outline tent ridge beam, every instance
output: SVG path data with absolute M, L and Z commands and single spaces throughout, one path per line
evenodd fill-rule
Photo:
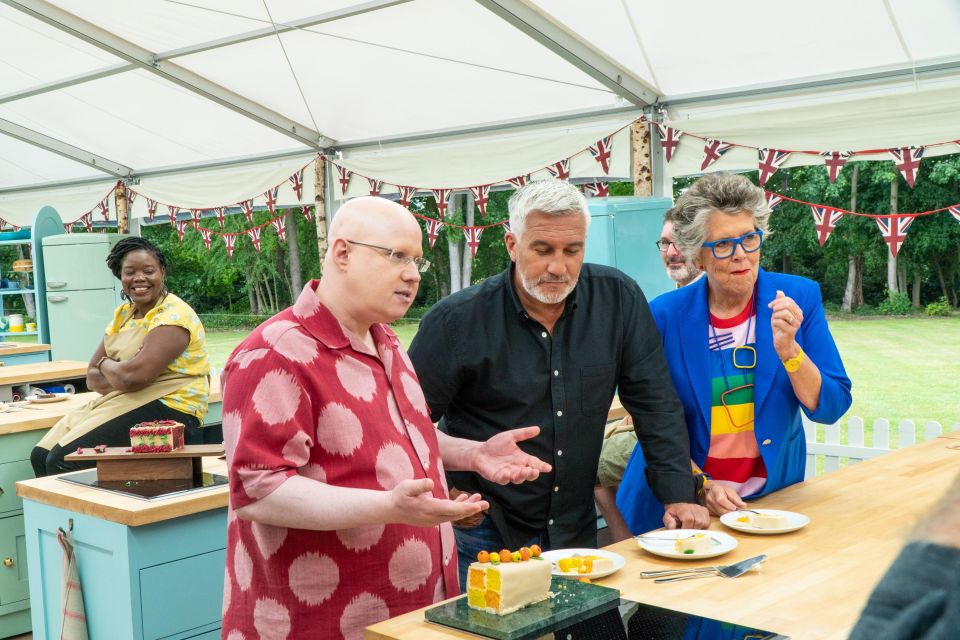
M 134 172 L 131 168 L 65 142 L 4 119 L 0 119 L 0 133 L 88 166 L 118 178 L 126 178 Z
M 479 4 L 559 56 L 621 97 L 639 107 L 648 106 L 658 101 L 657 91 L 630 71 L 582 39 L 565 26 L 546 15 L 527 0 L 474 0 Z
M 35 96 L 137 69 L 138 65 L 123 63 L 37 86 L 24 90 L 0 96 L 0 104 Z M 361 4 L 277 25 L 276 32 L 283 33 L 332 22 L 409 2 L 413 0 L 372 0 Z M 193 54 L 200 53 L 276 35 L 272 26 L 180 48 L 157 53 L 150 59 L 155 63 Z
M 118 57 L 141 69 L 151 72 L 192 92 L 287 136 L 312 149 L 319 150 L 336 142 L 314 130 L 234 92 L 172 62 L 158 60 L 156 54 L 42 0 L 0 0 L 5 4 Z

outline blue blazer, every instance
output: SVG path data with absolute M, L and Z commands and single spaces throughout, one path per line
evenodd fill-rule
M 819 284 L 802 277 L 759 270 L 757 286 L 758 295 L 756 333 L 757 357 L 754 379 L 755 434 L 768 475 L 766 486 L 756 498 L 804 479 L 806 449 L 800 411 L 804 412 L 811 421 L 828 424 L 837 421 L 848 409 L 852 400 L 850 383 L 825 318 Z M 710 442 L 711 388 L 707 324 L 708 305 L 707 278 L 703 277 L 688 286 L 663 294 L 650 303 L 650 307 L 663 338 L 664 351 L 674 386 L 682 402 L 689 436 L 692 460 L 702 467 L 706 459 Z M 800 403 L 793 391 L 788 375 L 773 347 L 770 303 L 780 289 L 800 306 L 804 318 L 795 338 L 807 356 L 820 370 L 822 381 L 817 410 L 811 412 Z M 617 503 L 632 533 L 637 534 L 662 526 L 663 507 L 653 496 L 646 484 L 642 448 L 637 446 L 628 464 L 617 497 Z

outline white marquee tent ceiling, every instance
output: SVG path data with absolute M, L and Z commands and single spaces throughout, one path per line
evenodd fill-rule
M 227 163 L 264 158 L 233 178 L 234 187 L 256 175 L 265 180 L 308 161 L 316 152 L 343 152 L 345 162 L 394 176 L 433 176 L 434 185 L 456 185 L 466 174 L 502 175 L 555 152 L 558 159 L 582 149 L 582 140 L 569 132 L 610 125 L 610 132 L 647 108 L 683 130 L 740 143 L 783 148 L 844 150 L 939 142 L 960 138 L 956 118 L 960 87 L 960 4 L 954 0 L 811 0 L 797 3 L 621 0 L 96 0 L 0 0 L 0 217 L 29 219 L 40 201 L 90 204 L 90 194 L 126 176 L 176 195 L 178 184 L 201 200 L 218 198 L 217 192 L 195 193 L 207 166 L 229 186 Z M 699 170 L 700 148 L 691 142 L 666 168 L 676 174 Z M 753 167 L 756 157 L 747 151 L 725 155 L 717 169 Z M 490 153 L 500 139 L 511 154 Z

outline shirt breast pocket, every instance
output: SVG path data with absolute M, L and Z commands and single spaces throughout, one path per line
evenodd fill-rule
M 584 415 L 591 415 L 608 412 L 611 404 L 615 382 L 615 365 L 609 364 L 581 367 L 581 410 Z

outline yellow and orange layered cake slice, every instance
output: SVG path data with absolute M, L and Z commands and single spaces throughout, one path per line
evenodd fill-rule
M 606 557 L 594 555 L 577 555 L 564 558 L 557 560 L 557 567 L 561 572 L 566 573 L 588 574 L 612 571 L 614 566 L 613 560 Z
M 540 558 L 540 549 L 535 547 L 529 548 L 524 547 L 520 551 L 480 552 L 477 561 L 472 563 L 468 569 L 467 592 L 467 604 L 472 608 L 500 615 L 505 615 L 526 606 L 546 599 L 549 595 L 552 569 L 551 563 Z

